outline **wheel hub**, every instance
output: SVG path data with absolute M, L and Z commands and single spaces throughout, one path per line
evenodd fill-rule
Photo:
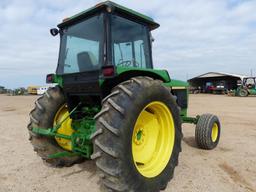
M 136 130 L 135 133 L 136 136 L 134 137 L 134 141 L 136 145 L 142 145 L 144 143 L 145 137 L 145 130 L 144 132 L 143 128 L 140 128 Z

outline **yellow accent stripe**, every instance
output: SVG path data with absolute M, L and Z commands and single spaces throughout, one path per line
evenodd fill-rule
M 175 89 L 173 90 L 178 89 L 186 89 L 186 87 L 172 87 L 172 89 Z

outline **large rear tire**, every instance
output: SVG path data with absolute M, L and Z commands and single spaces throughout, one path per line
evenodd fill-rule
M 35 103 L 35 107 L 30 113 L 30 121 L 28 125 L 29 135 L 29 139 L 33 147 L 35 152 L 47 163 L 52 166 L 57 167 L 70 166 L 76 163 L 83 161 L 83 158 L 79 156 L 68 157 L 54 158 L 48 158 L 49 155 L 66 151 L 57 143 L 61 143 L 61 140 L 36 134 L 32 130 L 33 127 L 37 127 L 47 129 L 53 127 L 54 123 L 54 119 L 56 119 L 56 115 L 61 108 L 65 105 L 65 100 L 64 95 L 60 87 L 56 86 L 48 89 L 44 95 L 37 99 Z
M 174 98 L 171 94 L 170 90 L 163 86 L 160 81 L 145 77 L 136 77 L 120 84 L 113 89 L 111 93 L 102 102 L 102 110 L 95 116 L 97 132 L 96 130 L 93 140 L 94 144 L 94 153 L 90 158 L 97 159 L 96 163 L 102 183 L 103 189 L 111 191 L 155 192 L 165 189 L 168 183 L 173 176 L 174 170 L 178 163 L 178 157 L 181 150 L 181 140 L 182 136 L 181 129 L 181 124 L 178 107 Z
M 246 89 L 242 88 L 243 89 L 240 89 L 238 93 L 240 97 L 247 97 L 248 95 L 248 91 Z

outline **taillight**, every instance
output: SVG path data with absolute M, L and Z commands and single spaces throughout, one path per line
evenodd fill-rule
M 46 83 L 53 83 L 54 81 L 54 74 L 48 74 L 46 77 Z
M 114 66 L 110 65 L 112 66 L 105 66 L 102 68 L 102 72 L 103 76 L 107 77 L 114 76 L 115 72 Z

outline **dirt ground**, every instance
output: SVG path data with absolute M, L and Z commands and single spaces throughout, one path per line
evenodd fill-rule
M 183 125 L 184 140 L 182 144 L 183 150 L 180 156 L 179 165 L 176 169 L 174 179 L 170 182 L 166 191 L 171 192 L 177 191 L 182 192 L 256 192 L 256 97 L 241 98 L 216 95 L 190 95 L 189 114 L 194 115 L 201 114 L 206 112 L 213 113 L 219 116 L 222 126 L 221 140 L 217 148 L 211 151 L 197 149 L 194 140 L 194 125 Z M 89 191 L 94 192 L 99 191 L 98 182 L 98 177 L 96 174 L 95 162 L 89 160 L 81 164 L 66 168 L 51 168 L 42 163 L 41 159 L 34 153 L 28 139 L 28 134 L 26 128 L 28 121 L 28 114 L 34 105 L 36 97 L 32 96 L 8 96 L 0 95 L 0 152 L 1 156 L 0 161 L 0 192 L 14 191 L 23 192 L 47 192 L 54 191 L 71 192 Z

